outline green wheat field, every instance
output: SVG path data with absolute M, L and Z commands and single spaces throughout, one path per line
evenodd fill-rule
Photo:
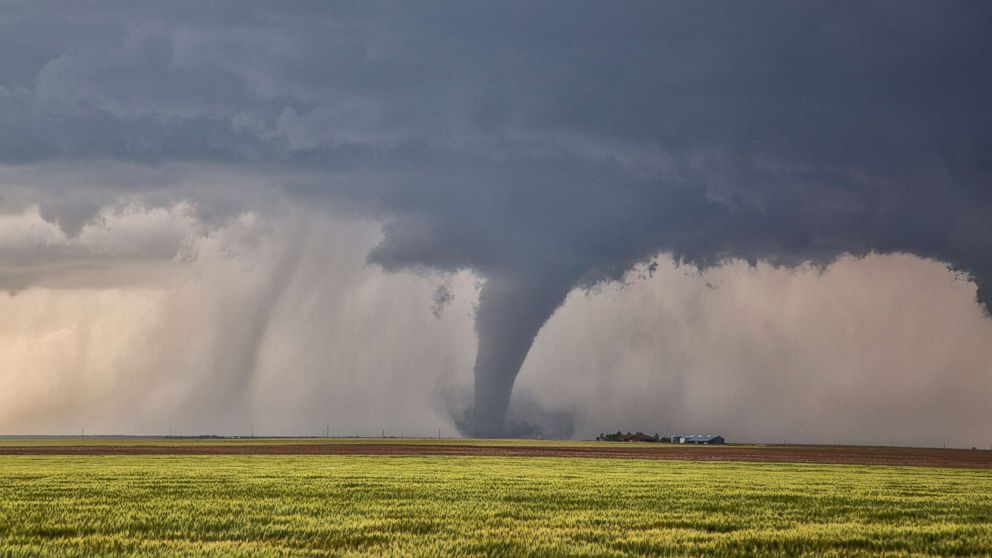
M 208 456 L 0 456 L 0 556 L 502 556 L 992 556 L 992 471 L 979 470 L 821 465 L 556 458 L 220 455 Z

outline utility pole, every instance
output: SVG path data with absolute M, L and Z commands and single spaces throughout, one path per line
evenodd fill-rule
M 385 438 L 385 432 L 383 428 L 381 432 L 381 437 L 384 438 Z
M 326 438 L 330 438 L 329 428 L 329 424 L 326 428 Z
M 438 438 L 440 441 L 441 437 L 441 429 L 438 429 Z

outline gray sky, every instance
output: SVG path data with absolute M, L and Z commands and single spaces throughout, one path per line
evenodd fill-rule
M 352 434 L 389 429 L 587 436 L 606 429 L 717 430 L 740 438 L 986 444 L 992 416 L 981 404 L 992 391 L 992 332 L 983 312 L 992 299 L 992 57 L 992 8 L 981 2 L 758 3 L 588 2 L 270 4 L 250 3 L 30 3 L 0 7 L 0 259 L 0 359 L 2 431 L 68 431 L 85 422 L 105 431 L 241 431 L 248 423 L 273 432 L 318 431 L 329 422 Z

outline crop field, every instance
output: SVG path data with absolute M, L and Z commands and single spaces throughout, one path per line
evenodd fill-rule
M 0 556 L 96 556 L 103 555 L 182 556 L 687 556 L 985 556 L 992 555 L 992 471 L 979 469 L 549 457 L 501 457 L 446 455 L 5 455 L 0 456 Z

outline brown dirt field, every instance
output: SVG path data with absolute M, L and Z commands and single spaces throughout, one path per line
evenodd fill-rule
M 172 446 L 160 445 L 116 446 L 112 445 L 46 446 L 0 446 L 0 455 L 49 455 L 72 456 L 97 455 L 359 455 L 414 456 L 443 455 L 466 456 L 603 458 L 713 461 L 881 465 L 971 468 L 992 468 L 992 451 L 977 450 L 846 446 L 724 446 L 692 447 L 665 445 L 654 447 L 626 447 L 621 443 L 599 447 L 580 446 L 568 447 L 514 446 L 510 445 L 488 446 L 482 445 L 377 443 L 253 444 L 240 444 Z

